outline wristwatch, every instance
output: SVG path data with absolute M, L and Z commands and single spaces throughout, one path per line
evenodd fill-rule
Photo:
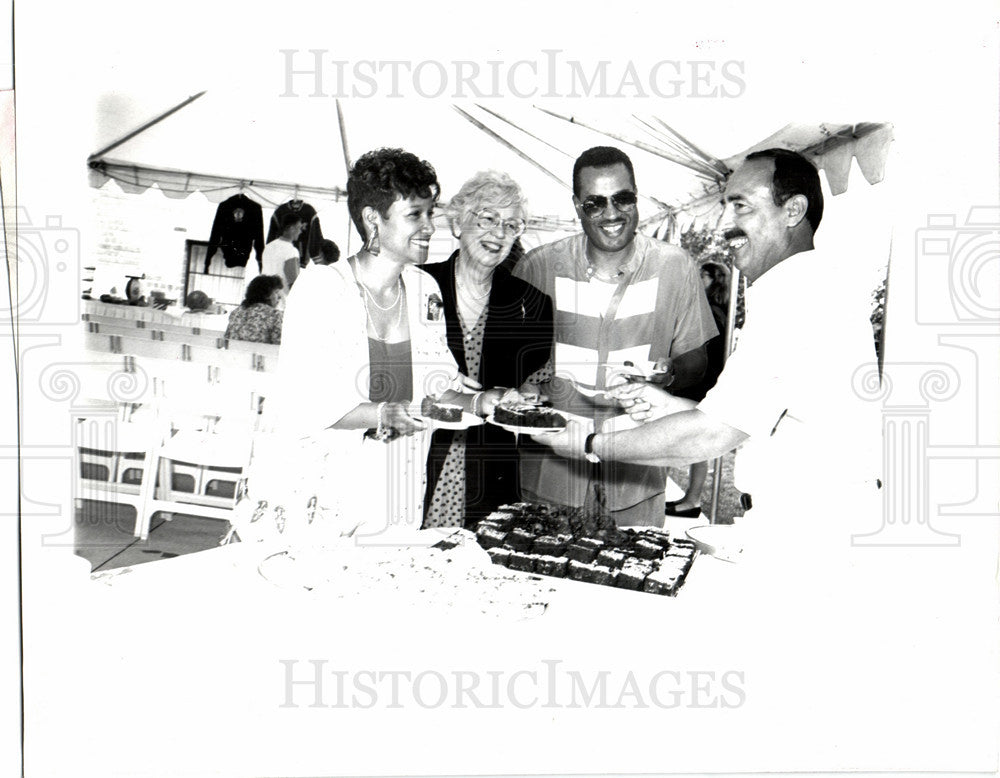
M 602 461 L 599 457 L 593 450 L 593 446 L 594 440 L 597 434 L 596 432 L 587 435 L 584 444 L 584 455 L 587 460 L 592 463 L 599 463 Z

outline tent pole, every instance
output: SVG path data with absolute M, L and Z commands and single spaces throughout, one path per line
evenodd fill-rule
M 479 129 L 532 165 L 545 174 L 564 188 L 571 188 L 565 181 L 504 138 L 458 106 L 452 106 L 458 113 Z
M 346 127 L 342 108 L 339 97 L 335 101 L 342 148 L 348 179 L 350 174 L 351 162 L 348 147 Z M 352 221 L 348 213 L 347 238 L 347 243 L 345 247 L 345 256 L 350 256 L 350 249 Z
M 539 110 L 554 117 L 599 133 L 618 141 L 631 145 L 694 171 L 699 176 L 711 180 L 712 176 L 705 172 L 703 163 L 682 159 L 650 145 L 638 140 L 630 139 L 612 132 L 600 129 L 579 120 L 572 116 L 565 116 L 540 106 L 534 106 Z
M 733 349 L 734 333 L 740 282 L 741 278 L 739 271 L 734 265 L 731 269 L 730 284 L 730 293 L 724 337 L 723 367 Z M 717 510 L 721 489 L 723 462 L 723 455 L 714 459 L 714 468 L 712 484 L 712 498 L 709 516 L 709 523 L 714 525 L 717 521 Z
M 161 114 L 102 149 L 92 154 L 88 158 L 88 163 L 98 158 L 143 132 L 202 96 L 207 92 L 204 90 L 192 96 L 191 96 L 172 108 Z

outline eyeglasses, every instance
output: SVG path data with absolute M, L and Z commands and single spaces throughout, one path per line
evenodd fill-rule
M 505 235 L 509 235 L 515 238 L 523 234 L 526 228 L 526 223 L 524 219 L 518 218 L 513 218 L 502 220 L 499 214 L 495 211 L 489 208 L 484 208 L 472 215 L 476 218 L 477 225 L 480 229 L 491 231 L 495 229 L 497 225 L 502 223 Z
M 610 199 L 603 195 L 593 195 L 587 197 L 580 206 L 584 214 L 591 219 L 598 218 L 606 209 Z M 627 213 L 632 211 L 635 207 L 637 202 L 637 194 L 629 190 L 623 190 L 611 195 L 610 201 L 619 212 Z

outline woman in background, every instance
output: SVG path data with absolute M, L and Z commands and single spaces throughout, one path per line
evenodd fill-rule
M 504 264 L 525 227 L 524 197 L 518 185 L 505 173 L 489 171 L 473 175 L 450 201 L 452 232 L 459 240 L 459 248 L 445 262 L 424 266 L 440 286 L 449 347 L 462 373 L 485 388 L 476 400 L 476 411 L 485 417 L 509 389 L 537 395 L 537 387 L 524 384 L 529 376 L 545 364 L 551 352 L 553 333 L 551 298 L 528 283 L 513 276 Z M 425 500 L 424 527 L 472 525 L 502 504 L 519 500 L 517 450 L 513 434 L 493 425 L 482 425 L 459 431 L 436 430 L 428 463 L 428 482 Z
M 262 275 L 255 278 L 250 282 L 241 305 L 231 312 L 225 335 L 227 339 L 274 344 L 280 344 L 282 332 L 282 312 L 280 308 L 284 299 L 284 285 L 282 279 L 275 275 Z

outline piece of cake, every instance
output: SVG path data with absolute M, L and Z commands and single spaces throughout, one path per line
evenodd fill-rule
M 641 591 L 646 577 L 655 570 L 655 563 L 630 557 L 626 561 L 619 571 L 616 583 L 617 587 L 637 591 Z
M 566 576 L 569 560 L 563 557 L 558 557 L 539 554 L 536 559 L 534 571 L 541 574 L 561 578 Z
M 673 596 L 680 584 L 681 580 L 680 574 L 675 570 L 662 568 L 649 574 L 645 579 L 643 586 L 643 591 L 649 593 Z
M 577 541 L 568 546 L 565 553 L 567 558 L 574 561 L 582 563 L 588 563 L 593 562 L 596 558 L 598 550 L 591 545 L 585 544 L 579 541 Z
M 567 570 L 567 576 L 573 580 L 585 582 L 594 582 L 595 565 L 571 559 L 568 563 Z
M 530 552 L 534 546 L 535 538 L 532 533 L 521 528 L 517 528 L 510 532 L 506 538 L 506 545 L 513 550 L 524 552 Z
M 509 533 L 503 531 L 492 527 L 481 527 L 477 532 L 477 541 L 483 548 L 488 550 L 492 548 L 502 546 L 504 543 Z
M 536 556 L 518 551 L 512 551 L 508 560 L 507 566 L 511 569 L 527 572 L 533 572 L 535 569 Z
M 535 553 L 554 556 L 561 556 L 565 553 L 569 540 L 569 536 L 558 536 L 546 535 L 535 539 L 533 549 Z
M 511 426 L 530 428 L 564 428 L 566 424 L 566 418 L 557 412 L 549 408 L 537 406 L 526 403 L 510 403 L 497 405 L 493 413 L 493 418 L 496 423 Z
M 644 539 L 640 539 L 635 542 L 632 548 L 634 556 L 644 559 L 659 559 L 664 553 L 663 548 L 657 544 Z
M 480 527 L 483 522 L 487 523 L 492 526 L 508 531 L 516 525 L 518 519 L 515 513 L 511 511 L 502 509 L 491 512 L 480 524 Z
M 613 549 L 603 549 L 598 554 L 596 558 L 596 563 L 612 569 L 617 569 L 622 567 L 626 558 L 626 554 L 621 551 Z
M 457 405 L 438 402 L 435 398 L 427 396 L 421 401 L 421 415 L 426 418 L 444 422 L 457 422 L 461 421 L 462 415 L 462 408 Z
M 508 549 L 501 547 L 493 547 L 486 550 L 492 562 L 502 566 L 507 566 L 512 552 Z

